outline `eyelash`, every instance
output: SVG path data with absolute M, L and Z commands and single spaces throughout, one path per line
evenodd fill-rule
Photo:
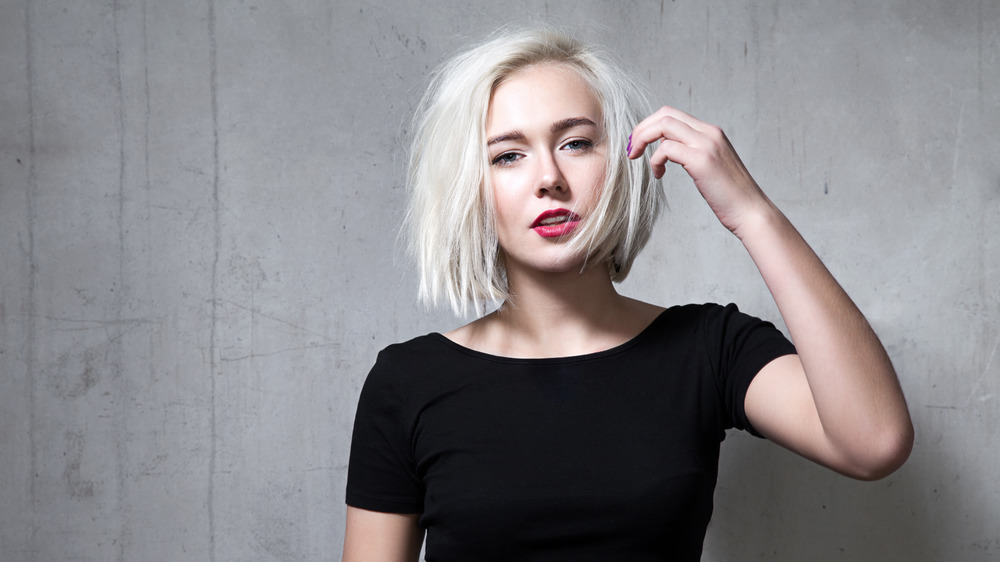
M 495 157 L 491 162 L 492 165 L 502 167 L 510 166 L 519 159 L 524 156 L 514 152 L 505 152 Z M 517 156 L 520 158 L 513 159 L 509 159 L 506 157 L 511 157 L 513 156 Z
M 578 144 L 583 145 L 576 149 L 570 149 L 576 151 L 586 151 L 592 148 L 593 144 L 591 141 L 583 139 L 574 139 L 564 144 L 564 146 L 568 146 L 572 144 Z
M 507 167 L 512 165 L 525 156 L 515 151 L 501 153 L 492 159 L 491 164 L 500 167 Z M 583 139 L 573 139 L 563 144 L 562 147 L 565 148 L 575 144 L 580 146 L 576 148 L 568 148 L 573 152 L 587 152 L 594 146 L 591 141 Z M 512 156 L 516 156 L 519 158 L 509 159 Z

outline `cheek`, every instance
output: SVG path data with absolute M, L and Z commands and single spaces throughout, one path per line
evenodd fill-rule
M 508 220 L 514 220 L 524 208 L 525 202 L 529 199 L 531 194 L 529 177 L 528 179 L 522 170 L 502 170 L 491 175 L 494 212 L 496 217 L 498 228 L 503 226 L 501 221 Z
M 504 233 L 509 227 L 510 222 L 516 214 L 513 199 L 508 190 L 504 189 L 504 185 L 494 182 L 493 197 L 493 205 L 494 223 L 498 233 Z
M 600 193 L 603 189 L 605 180 L 605 166 L 603 162 L 596 162 L 581 171 L 580 176 L 576 183 L 581 201 L 589 207 L 599 198 Z

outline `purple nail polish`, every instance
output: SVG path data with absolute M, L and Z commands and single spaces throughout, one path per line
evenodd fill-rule
M 626 151 L 627 154 L 630 154 L 631 150 L 631 143 L 632 135 L 629 135 L 628 139 L 628 143 Z

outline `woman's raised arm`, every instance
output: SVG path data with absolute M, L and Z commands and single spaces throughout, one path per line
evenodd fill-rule
M 636 157 L 651 143 L 662 141 L 650 158 L 655 176 L 662 177 L 668 160 L 682 165 L 721 222 L 741 240 L 759 270 L 774 299 L 799 355 L 779 358 L 764 367 L 751 384 L 745 400 L 746 414 L 755 428 L 770 439 L 802 455 L 850 477 L 869 480 L 884 477 L 900 466 L 908 457 L 913 441 L 912 423 L 896 374 L 882 345 L 866 319 L 785 216 L 761 191 L 720 129 L 673 108 L 663 107 L 633 129 L 628 157 Z
M 343 562 L 414 562 L 418 560 L 423 538 L 423 532 L 418 525 L 419 514 L 400 514 L 375 512 L 348 506 L 347 510 Z

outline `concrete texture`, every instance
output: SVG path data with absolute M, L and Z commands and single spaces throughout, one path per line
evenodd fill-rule
M 415 303 L 414 271 L 398 244 L 408 117 L 431 69 L 446 55 L 502 23 L 544 21 L 572 28 L 618 52 L 648 80 L 657 98 L 723 126 L 761 184 L 800 228 L 876 326 L 897 366 L 914 415 L 918 440 L 909 464 L 884 482 L 858 483 L 839 477 L 766 443 L 735 433 L 727 439 L 705 560 L 986 561 L 1000 557 L 1000 357 L 1000 135 L 1000 4 L 992 0 L 896 0 L 884 2 L 777 1 L 381 2 L 210 0 L 4 0 L 0 6 L 0 558 L 6 561 L 330 560 L 339 558 L 344 514 L 343 497 L 351 425 L 358 391 L 378 349 L 392 342 L 458 324 L 446 311 L 427 312 Z M 774 307 L 740 246 L 721 228 L 676 167 L 667 175 L 671 207 L 623 291 L 654 302 L 733 301 L 759 315 L 776 318 Z

